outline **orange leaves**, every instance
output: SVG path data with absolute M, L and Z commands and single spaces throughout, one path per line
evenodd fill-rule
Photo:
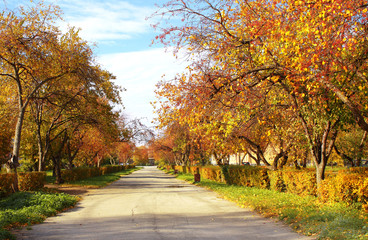
M 299 132 L 301 123 L 293 118 L 305 116 L 305 134 L 310 133 L 310 128 L 321 129 L 325 121 L 339 119 L 342 114 L 349 123 L 345 107 L 341 107 L 342 101 L 351 95 L 357 106 L 367 104 L 368 97 L 365 88 L 365 74 L 368 67 L 365 56 L 367 52 L 366 42 L 367 36 L 366 25 L 368 18 L 364 1 L 319 0 L 312 2 L 295 0 L 253 1 L 217 1 L 211 5 L 205 3 L 188 7 L 187 2 L 177 0 L 168 4 L 173 13 L 186 16 L 185 31 L 181 36 L 171 35 L 182 46 L 189 46 L 192 55 L 196 55 L 189 73 L 180 77 L 176 81 L 163 84 L 158 94 L 167 100 L 159 111 L 162 127 L 173 121 L 189 127 L 192 132 L 209 138 L 213 144 L 219 143 L 218 148 L 228 150 L 235 140 L 231 137 L 245 135 L 264 140 L 274 137 L 280 129 L 287 130 L 292 127 Z M 287 125 L 291 118 L 294 122 L 292 126 Z M 261 137 L 252 135 L 256 130 Z M 342 100 L 337 100 L 336 95 Z
M 71 131 L 75 131 L 83 125 L 96 124 L 102 132 L 117 135 L 112 129 L 114 116 L 110 102 L 119 103 L 119 89 L 111 81 L 114 77 L 95 63 L 93 53 L 87 42 L 80 38 L 78 31 L 74 28 L 69 29 L 66 33 L 62 34 L 55 22 L 60 20 L 60 9 L 53 5 L 46 6 L 42 0 L 27 7 L 20 7 L 12 11 L 7 9 L 0 13 L 0 46 L 1 82 L 5 84 L 4 89 L 12 89 L 8 93 L 9 101 L 17 100 L 19 112 L 14 116 L 19 116 L 15 130 L 13 156 L 19 157 L 19 153 L 23 123 L 27 123 L 26 127 L 37 125 L 40 129 L 39 148 L 40 152 L 50 146 L 40 147 L 46 142 L 46 138 L 59 137 L 69 126 Z M 25 122 L 30 120 L 29 114 L 34 114 L 34 122 Z M 91 137 L 91 145 L 97 144 L 98 140 Z M 34 138 L 28 134 L 29 139 L 35 147 Z M 5 91 L 0 94 L 1 100 Z M 27 138 L 27 133 L 22 135 Z M 0 116 L 4 114 L 0 110 Z

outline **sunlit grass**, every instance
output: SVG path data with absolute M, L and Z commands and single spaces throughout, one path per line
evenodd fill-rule
M 312 235 L 319 239 L 332 239 L 336 240 L 351 239 L 360 239 L 358 240 L 368 239 L 368 214 L 363 213 L 355 207 L 342 203 L 326 204 L 320 203 L 316 197 L 309 196 L 305 197 L 287 193 L 283 193 L 269 190 L 237 186 L 231 186 L 204 179 L 196 185 L 207 188 L 218 193 L 225 199 L 235 202 L 240 206 L 250 208 L 260 213 L 264 216 L 278 219 L 288 224 L 296 231 L 308 235 Z M 189 174 L 179 174 L 178 178 L 186 181 L 193 182 L 194 180 L 193 176 Z

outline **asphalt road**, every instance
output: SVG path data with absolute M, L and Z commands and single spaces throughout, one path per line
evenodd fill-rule
M 48 219 L 42 224 L 34 225 L 31 230 L 23 229 L 17 233 L 17 239 L 45 239 L 49 240 L 58 239 L 99 239 L 106 240 L 117 239 L 128 240 L 146 239 L 151 240 L 191 239 L 252 240 L 258 239 L 277 240 L 312 239 L 293 232 L 286 226 L 261 217 L 257 214 L 249 210 L 241 208 L 232 203 L 222 199 L 212 192 L 176 179 L 162 172 L 154 167 L 147 167 L 130 175 L 124 177 L 105 188 L 93 190 L 80 201 L 75 208 Z

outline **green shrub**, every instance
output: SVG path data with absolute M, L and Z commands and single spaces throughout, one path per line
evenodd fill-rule
M 111 173 L 117 172 L 123 170 L 123 166 L 105 166 L 100 168 L 101 170 L 101 174 L 104 175 L 110 173 Z
M 77 198 L 63 193 L 52 193 L 38 192 L 34 193 L 26 192 L 19 192 L 13 194 L 6 198 L 0 200 L 0 235 L 1 239 L 13 238 L 10 233 L 6 231 L 6 229 L 23 225 L 30 225 L 30 224 L 42 222 L 46 217 L 51 216 L 64 209 L 74 206 L 77 202 Z
M 351 168 L 347 170 L 341 170 L 337 173 L 333 172 L 326 173 L 327 178 L 323 181 L 317 193 L 316 174 L 314 169 L 303 169 L 299 170 L 291 168 L 287 168 L 283 170 L 272 171 L 262 167 L 242 166 L 235 166 L 231 165 L 222 167 L 214 166 L 206 166 L 202 167 L 190 166 L 166 166 L 167 169 L 176 169 L 182 173 L 196 174 L 196 168 L 199 168 L 202 179 L 207 179 L 232 185 L 261 188 L 274 190 L 280 192 L 286 192 L 302 196 L 319 196 L 320 202 L 344 202 L 350 204 L 355 204 L 368 212 L 368 168 Z

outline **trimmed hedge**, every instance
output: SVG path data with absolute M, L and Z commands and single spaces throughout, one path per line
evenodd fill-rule
M 85 179 L 88 178 L 103 175 L 110 173 L 121 171 L 127 169 L 134 168 L 134 165 L 130 165 L 126 166 L 106 166 L 98 168 L 75 168 L 71 170 L 61 170 L 62 178 L 67 182 Z M 20 191 L 33 191 L 38 190 L 44 187 L 46 176 L 46 172 L 19 172 L 18 175 L 18 186 Z M 14 180 L 15 175 L 13 172 L 8 174 L 0 174 L 0 197 L 7 196 L 13 193 L 12 184 Z
M 295 194 L 303 196 L 308 195 L 317 196 L 317 190 L 316 175 L 315 171 L 306 169 L 307 170 L 288 169 L 284 169 L 286 170 L 280 170 L 282 177 L 283 183 L 285 186 L 286 191 Z
M 213 166 L 208 166 L 200 168 L 200 173 L 203 178 L 213 180 L 217 182 L 225 182 L 225 179 L 221 168 Z
M 363 209 L 368 212 L 368 174 L 368 168 L 351 168 L 347 170 L 340 170 L 336 175 L 332 175 L 323 180 L 318 192 L 321 201 L 326 202 L 345 202 L 349 204 L 358 203 L 362 204 Z
M 38 190 L 44 187 L 44 183 L 46 178 L 46 173 L 44 172 L 21 172 L 19 173 L 18 174 L 18 186 L 20 191 L 33 191 Z
M 217 166 L 202 166 L 204 167 L 196 166 L 165 166 L 166 170 L 168 171 L 172 169 L 176 170 L 179 172 L 186 173 L 195 174 L 198 167 L 202 178 L 216 181 L 217 182 L 226 182 L 227 184 L 243 186 L 247 186 L 263 188 L 269 188 L 270 181 L 267 174 L 268 170 L 266 168 L 246 166 L 225 166 L 221 167 Z
M 249 166 L 234 166 L 233 165 L 220 167 L 216 166 L 205 166 L 201 167 L 193 166 L 166 166 L 167 171 L 173 169 L 183 173 L 195 174 L 198 167 L 202 178 L 213 180 L 217 182 L 223 182 L 232 185 L 269 189 L 281 192 L 287 192 L 303 196 L 309 195 L 316 196 L 323 202 L 345 202 L 349 204 L 360 203 L 363 210 L 368 211 L 368 168 L 352 168 L 340 171 L 336 174 L 326 173 L 327 177 L 317 189 L 316 178 L 316 174 L 314 169 L 304 169 L 300 170 L 289 168 L 282 170 L 273 171 L 266 168 Z
M 226 170 L 227 174 L 227 176 L 225 175 L 227 183 L 233 185 L 252 187 L 255 187 L 264 189 L 268 189 L 270 185 L 270 180 L 267 173 L 269 171 L 265 168 L 260 167 L 244 166 L 228 166 L 228 170 Z
M 285 192 L 286 190 L 286 186 L 283 179 L 283 175 L 281 171 L 269 171 L 268 174 L 270 181 L 270 189 L 273 190 L 281 192 Z
M 38 190 L 44 187 L 45 180 L 46 176 L 46 172 L 19 172 L 18 175 L 18 186 L 20 191 L 31 191 Z M 11 173 L 7 174 L 0 174 L 0 196 L 5 196 L 9 195 L 13 193 L 12 184 L 14 180 L 15 175 L 14 173 Z
M 84 179 L 97 176 L 104 175 L 110 173 L 117 172 L 135 167 L 134 165 L 120 166 L 122 165 L 118 165 L 114 166 L 104 166 L 99 168 L 95 167 L 90 168 L 86 167 L 76 168 L 64 170 L 61 171 L 62 180 L 63 179 L 67 182 L 75 181 Z
M 6 173 L 8 174 L 0 174 L 0 197 L 9 195 L 10 194 L 13 192 L 12 185 L 12 184 L 14 180 L 15 174 L 11 173 Z

